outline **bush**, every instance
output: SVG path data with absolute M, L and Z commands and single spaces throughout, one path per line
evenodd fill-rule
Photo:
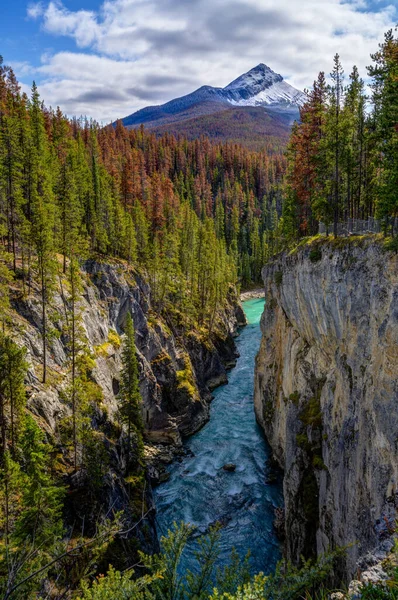
M 321 260 L 322 256 L 322 253 L 319 248 L 312 248 L 309 254 L 309 258 L 312 263 L 315 263 Z
M 140 553 L 141 563 L 146 569 L 147 576 L 135 578 L 131 571 L 122 574 L 111 567 L 107 575 L 98 578 L 91 586 L 84 584 L 82 600 L 171 600 L 272 600 L 295 600 L 328 598 L 323 589 L 323 583 L 333 569 L 336 561 L 346 551 L 340 549 L 322 556 L 315 562 L 306 561 L 301 569 L 288 564 L 279 563 L 274 574 L 266 576 L 261 572 L 250 580 L 248 556 L 241 562 L 236 552 L 232 552 L 230 564 L 218 569 L 216 565 L 219 554 L 219 527 L 213 527 L 207 535 L 200 538 L 195 552 L 196 568 L 192 571 L 181 568 L 180 560 L 194 532 L 194 527 L 184 524 L 178 526 L 174 523 L 173 529 L 168 531 L 168 536 L 160 539 L 161 554 L 150 556 Z
M 383 585 L 379 584 L 369 584 L 361 588 L 361 596 L 362 600 L 398 600 L 398 588 L 388 588 Z
M 393 238 L 389 238 L 385 243 L 384 246 L 384 250 L 387 251 L 391 251 L 397 253 L 398 253 L 398 235 Z

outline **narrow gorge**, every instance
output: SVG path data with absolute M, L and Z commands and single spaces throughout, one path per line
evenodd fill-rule
M 165 465 L 184 452 L 182 440 L 200 429 L 208 421 L 212 389 L 227 381 L 227 369 L 234 365 L 238 355 L 234 341 L 239 327 L 247 322 L 236 294 L 232 292 L 224 310 L 219 313 L 211 337 L 178 319 L 178 314 L 163 317 L 153 309 L 150 287 L 142 275 L 121 261 L 88 260 L 81 266 L 82 292 L 76 308 L 81 322 L 81 334 L 86 349 L 87 377 L 93 399 L 90 403 L 90 428 L 94 431 L 97 442 L 97 465 L 100 475 L 99 485 L 93 490 L 87 468 L 83 467 L 74 474 L 71 463 L 69 422 L 72 415 L 72 407 L 66 396 L 70 379 L 70 364 L 68 358 L 69 339 L 65 329 L 66 302 L 64 285 L 61 278 L 52 301 L 49 325 L 53 333 L 49 344 L 48 367 L 49 376 L 46 384 L 41 383 L 42 348 L 40 298 L 35 287 L 27 300 L 17 296 L 11 301 L 14 338 L 27 349 L 28 407 L 55 446 L 62 479 L 71 487 L 66 504 L 66 519 L 74 515 L 74 525 L 88 533 L 95 530 L 97 520 L 122 510 L 125 522 L 131 525 L 144 513 L 138 532 L 141 548 L 152 552 L 158 548 L 151 485 L 159 482 L 165 474 Z M 139 385 L 144 426 L 146 477 L 143 488 L 137 479 L 132 491 L 127 479 L 128 472 L 119 412 L 118 398 L 122 363 L 121 337 L 129 311 L 133 317 L 139 372 Z M 116 561 L 129 560 L 129 550 L 124 548 L 125 556 Z M 132 530 L 132 541 L 138 533 Z
M 253 407 L 254 360 L 260 344 L 261 333 L 259 324 L 264 304 L 263 298 L 255 298 L 242 302 L 249 323 L 241 330 L 236 342 L 239 357 L 236 366 L 228 373 L 228 385 L 224 385 L 215 390 L 210 409 L 210 421 L 197 433 L 188 439 L 185 444 L 186 456 L 169 467 L 171 477 L 167 482 L 157 487 L 154 492 L 157 515 L 156 522 L 159 534 L 165 535 L 174 522 L 188 522 L 196 527 L 195 535 L 182 559 L 183 568 L 194 568 L 194 553 L 197 548 L 195 541 L 199 534 L 205 534 L 217 523 L 220 527 L 220 552 L 217 565 L 226 565 L 230 560 L 232 548 L 236 550 L 242 560 L 250 550 L 250 567 L 253 575 L 261 571 L 271 573 L 281 556 L 282 546 L 274 530 L 275 509 L 283 504 L 280 473 L 270 461 L 270 449 L 259 426 L 256 422 Z
M 358 570 L 367 566 L 366 561 L 357 561 L 371 551 L 379 551 L 379 557 L 393 546 L 390 538 L 395 526 L 398 486 L 398 259 L 396 253 L 386 252 L 381 241 L 368 236 L 333 240 L 324 238 L 280 256 L 265 266 L 262 272 L 266 290 L 266 303 L 261 325 L 263 335 L 256 365 L 254 402 L 257 419 L 265 431 L 274 455 L 284 472 L 285 525 L 287 558 L 297 563 L 302 555 L 310 557 L 336 547 L 349 545 L 347 556 L 335 574 L 335 579 L 348 581 Z

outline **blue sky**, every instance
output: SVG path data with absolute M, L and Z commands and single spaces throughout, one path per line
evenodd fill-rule
M 34 78 L 47 105 L 60 106 L 68 115 L 86 114 L 103 121 L 126 115 L 143 106 L 160 103 L 193 90 L 204 84 L 223 86 L 260 62 L 264 62 L 300 89 L 310 86 L 320 69 L 329 72 L 334 53 L 339 51 L 347 74 L 355 63 L 365 77 L 370 52 L 375 51 L 385 31 L 398 22 L 398 0 L 245 0 L 104 0 L 55 0 L 35 2 L 0 0 L 0 51 L 6 63 L 12 65 L 26 90 Z

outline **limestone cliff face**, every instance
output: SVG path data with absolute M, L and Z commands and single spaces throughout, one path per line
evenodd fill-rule
M 375 240 L 357 240 L 353 238 L 337 245 L 332 241 L 302 248 L 292 255 L 283 255 L 262 270 L 266 291 L 266 305 L 261 324 L 263 337 L 256 363 L 255 392 L 255 408 L 258 421 L 263 426 L 276 458 L 284 470 L 284 486 L 288 558 L 298 561 L 301 554 L 319 553 L 337 545 L 354 544 L 339 575 L 347 579 L 355 573 L 358 557 L 378 545 L 389 534 L 394 522 L 398 488 L 398 260 L 396 254 L 386 253 Z
M 84 468 L 72 473 L 70 452 L 63 441 L 62 424 L 71 414 L 71 405 L 65 392 L 70 381 L 69 346 L 66 324 L 68 313 L 66 282 L 61 281 L 48 309 L 48 327 L 53 331 L 48 346 L 48 373 L 46 385 L 41 384 L 42 363 L 41 310 L 38 291 L 34 286 L 27 300 L 16 295 L 12 299 L 12 333 L 17 342 L 27 348 L 28 374 L 28 408 L 48 435 L 57 449 L 63 465 L 62 476 L 70 489 L 65 506 L 66 521 L 89 535 L 95 528 L 97 518 L 122 510 L 127 528 L 136 522 L 138 514 L 147 514 L 146 520 L 140 518 L 140 526 L 131 529 L 133 537 L 139 538 L 141 548 L 149 552 L 157 549 L 152 496 L 149 481 L 145 481 L 143 495 L 138 498 L 139 506 L 133 506 L 126 478 L 125 445 L 120 442 L 124 435 L 117 426 L 118 395 L 121 365 L 121 338 L 128 310 L 132 315 L 135 327 L 142 397 L 149 479 L 153 482 L 165 477 L 164 468 L 159 463 L 170 461 L 176 452 L 182 452 L 182 437 L 199 429 L 209 417 L 210 388 L 227 380 L 226 368 L 237 357 L 233 336 L 245 316 L 236 298 L 218 315 L 217 328 L 211 339 L 205 339 L 199 334 L 167 322 L 152 310 L 150 289 L 140 275 L 122 263 L 102 263 L 88 260 L 82 267 L 83 292 L 76 311 L 81 315 L 82 335 L 91 357 L 89 377 L 95 393 L 90 401 L 90 425 L 96 432 L 96 437 L 107 458 L 106 473 L 95 495 L 86 493 L 89 485 Z M 120 557 L 131 552 L 124 547 Z
M 239 324 L 243 324 L 245 317 L 238 301 L 232 301 L 220 317 L 217 330 L 210 341 L 167 322 L 152 311 L 149 286 L 140 276 L 124 265 L 87 261 L 83 267 L 84 289 L 79 307 L 87 345 L 95 359 L 95 366 L 90 377 L 102 388 L 102 400 L 97 410 L 112 419 L 117 411 L 117 398 L 121 365 L 120 339 L 114 344 L 115 334 L 122 334 L 128 310 L 133 316 L 140 369 L 140 389 L 143 401 L 143 414 L 147 440 L 154 442 L 180 445 L 182 436 L 191 435 L 208 420 L 212 388 L 227 381 L 226 369 L 236 358 L 236 348 L 233 340 Z M 64 335 L 65 306 L 61 287 L 53 299 L 50 310 L 51 326 L 56 333 L 50 343 L 49 384 L 44 387 L 40 384 L 39 372 L 42 358 L 40 299 L 34 295 L 28 300 L 15 300 L 12 305 L 15 310 L 15 333 L 28 350 L 29 372 L 31 391 L 29 402 L 30 409 L 44 420 L 45 425 L 52 431 L 56 430 L 58 418 L 64 416 L 68 409 L 59 394 L 68 381 L 66 339 Z

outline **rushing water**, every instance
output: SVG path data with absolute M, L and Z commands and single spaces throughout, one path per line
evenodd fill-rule
M 211 524 L 218 521 L 222 523 L 219 564 L 227 563 L 233 546 L 243 557 L 250 548 L 252 572 L 270 572 L 280 557 L 280 547 L 273 530 L 274 508 L 282 504 L 281 478 L 273 478 L 273 483 L 266 483 L 270 476 L 270 468 L 267 462 L 270 452 L 262 432 L 255 419 L 253 406 L 254 360 L 260 344 L 261 335 L 259 323 L 264 303 L 262 299 L 253 299 L 243 303 L 248 322 L 237 339 L 237 345 L 240 355 L 236 366 L 229 374 L 229 384 L 215 390 L 211 410 L 211 419 L 199 432 L 187 440 L 186 447 L 194 454 L 170 466 L 171 478 L 155 489 L 155 496 L 159 534 L 166 533 L 174 521 L 194 524 L 200 532 L 205 532 Z M 182 558 L 186 566 L 192 566 L 193 548 L 192 544 Z M 236 472 L 228 472 L 222 469 L 227 462 L 236 464 Z

